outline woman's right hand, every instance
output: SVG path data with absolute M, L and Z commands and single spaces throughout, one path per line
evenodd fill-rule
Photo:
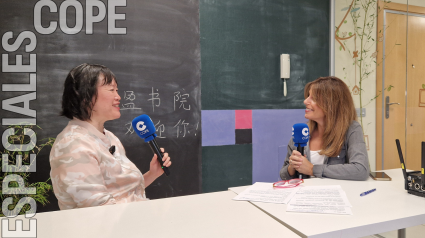
M 288 172 L 291 176 L 295 175 L 296 169 L 297 169 L 302 165 L 303 159 L 301 153 L 296 150 L 293 150 L 291 156 L 289 157 L 289 161 Z

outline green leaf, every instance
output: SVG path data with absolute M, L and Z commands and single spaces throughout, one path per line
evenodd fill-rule
M 425 89 L 425 84 L 422 84 L 422 88 Z
M 340 46 L 339 48 L 340 52 L 342 50 L 342 46 Z
M 347 33 L 349 34 L 350 37 L 352 34 L 352 32 Z
M 344 23 L 347 23 L 347 20 L 345 20 Z

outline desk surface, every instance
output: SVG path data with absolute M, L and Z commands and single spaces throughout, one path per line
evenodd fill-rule
M 37 237 L 49 238 L 100 237 L 123 237 L 127 238 L 136 237 L 185 237 L 251 237 L 255 238 L 262 237 L 300 237 L 293 232 L 248 202 L 238 202 L 231 200 L 236 195 L 230 191 L 220 192 L 178 197 L 131 203 L 44 213 L 36 214 L 37 224 Z M 23 219 L 24 229 L 28 229 L 29 224 L 28 219 L 18 215 L 17 219 Z M 15 219 L 10 219 L 9 226 L 15 228 Z
M 286 204 L 278 204 L 255 202 L 251 203 L 263 210 L 282 222 L 287 227 L 297 231 L 301 236 L 308 237 L 360 237 L 405 228 L 418 225 L 425 223 L 425 198 L 420 197 L 409 194 L 404 189 L 403 177 L 401 169 L 385 170 L 385 172 L 392 178 L 392 181 L 376 181 L 370 178 L 366 181 L 350 181 L 316 178 L 306 179 L 303 186 L 320 185 L 340 185 L 345 192 L 352 206 L 353 215 L 337 215 L 323 214 L 286 212 Z M 249 186 L 229 188 L 237 194 L 245 190 Z M 366 196 L 360 197 L 360 194 L 374 188 L 378 190 Z

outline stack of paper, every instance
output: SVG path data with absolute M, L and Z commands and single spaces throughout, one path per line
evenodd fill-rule
M 240 200 L 256 202 L 287 204 L 287 212 L 317 213 L 338 214 L 345 215 L 352 215 L 351 206 L 345 193 L 342 189 L 340 185 L 320 186 L 300 186 L 293 188 L 274 188 L 271 183 L 256 183 L 237 195 L 233 200 Z
M 280 203 L 287 204 L 289 201 L 295 194 L 299 189 L 299 187 L 291 188 L 287 188 L 283 189 L 275 188 L 269 183 L 261 183 L 257 182 L 244 191 L 238 195 L 232 200 L 240 200 L 260 202 L 275 203 Z
M 337 214 L 341 214 L 352 215 L 351 205 L 347 198 L 346 194 L 339 185 L 333 185 L 329 186 L 315 186 L 301 187 L 292 198 L 287 206 L 287 212 L 299 212 L 318 213 Z

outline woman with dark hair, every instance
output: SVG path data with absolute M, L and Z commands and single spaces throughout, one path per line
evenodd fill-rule
M 280 177 L 284 180 L 295 178 L 296 172 L 306 175 L 338 179 L 355 180 L 366 180 L 369 175 L 369 164 L 368 157 L 361 126 L 356 120 L 356 113 L 351 94 L 348 87 L 343 81 L 336 77 L 321 77 L 309 83 L 305 87 L 304 94 L 305 98 L 304 103 L 306 105 L 305 118 L 309 120 L 308 124 L 310 131 L 310 137 L 309 142 L 305 148 L 305 156 L 302 156 L 297 150 L 292 139 L 290 141 L 288 145 L 288 151 L 284 165 L 280 171 Z
M 163 173 L 163 172 L 155 154 L 150 163 L 150 170 L 144 174 L 126 157 L 124 148 L 119 139 L 111 132 L 104 128 L 104 122 L 111 120 L 118 119 L 120 115 L 120 99 L 115 75 L 106 66 L 91 64 L 81 64 L 70 71 L 65 81 L 62 102 L 62 115 L 72 120 L 57 137 L 50 154 L 51 178 L 54 192 L 57 198 L 61 210 L 146 200 L 144 189 Z M 168 153 L 164 153 L 164 165 L 168 167 L 172 164 Z

